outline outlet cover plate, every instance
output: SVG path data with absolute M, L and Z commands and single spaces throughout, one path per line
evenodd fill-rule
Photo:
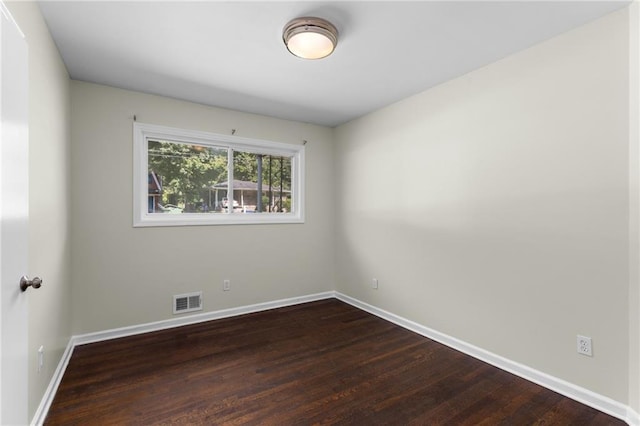
M 578 353 L 583 355 L 592 357 L 593 356 L 592 347 L 592 339 L 589 337 L 584 336 L 580 335 L 577 335 L 577 351 Z
M 44 347 L 45 346 L 41 345 L 38 350 L 38 359 L 37 372 L 40 373 L 43 367 L 44 363 Z

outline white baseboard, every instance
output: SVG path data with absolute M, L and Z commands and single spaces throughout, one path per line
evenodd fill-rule
M 640 414 L 632 409 L 633 408 L 629 407 L 627 409 L 627 414 L 626 419 L 622 419 L 625 420 L 631 426 L 640 426 Z
M 219 319 L 231 317 L 309 302 L 331 298 L 335 298 L 335 292 L 330 291 L 315 294 L 261 303 L 186 316 L 133 326 L 125 327 L 103 331 L 74 336 L 74 346 L 80 345 L 156 331 L 187 325 Z
M 31 425 L 40 426 L 43 424 L 45 419 L 67 367 L 74 349 L 73 338 L 71 338 L 65 350 L 49 384 L 37 409 L 32 420 Z
M 75 346 L 187 325 L 218 319 L 226 318 L 314 301 L 335 298 L 412 331 L 506 371 L 561 394 L 620 419 L 633 426 L 640 426 L 640 415 L 628 406 L 604 396 L 490 352 L 455 338 L 338 292 L 330 291 L 321 293 L 204 313 L 139 325 L 74 336 L 72 336 L 32 421 L 32 425 L 42 425 L 61 381 Z
M 631 425 L 639 424 L 631 421 L 630 408 L 619 402 L 540 371 L 500 356 L 445 334 L 419 324 L 336 291 L 336 298 L 358 308 L 452 348 L 520 377 L 554 391 L 626 422 Z

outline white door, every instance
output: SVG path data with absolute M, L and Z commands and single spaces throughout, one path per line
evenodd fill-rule
M 20 291 L 19 283 L 21 276 L 27 273 L 28 239 L 28 62 L 26 40 L 0 0 L 0 356 L 0 425 L 22 425 L 28 423 L 28 358 L 27 349 L 28 311 L 27 300 L 35 290 Z

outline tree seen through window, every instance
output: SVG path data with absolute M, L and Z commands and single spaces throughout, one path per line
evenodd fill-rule
M 261 212 L 291 212 L 291 200 L 292 158 L 240 151 L 233 151 L 233 197 L 229 196 L 228 168 L 228 148 L 206 146 L 168 141 L 148 140 L 149 201 L 149 213 L 205 213 L 238 212 L 248 213 Z

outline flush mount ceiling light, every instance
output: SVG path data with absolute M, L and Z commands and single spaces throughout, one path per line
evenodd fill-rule
M 288 50 L 294 55 L 306 59 L 321 59 L 331 54 L 334 50 L 337 44 L 338 38 L 338 32 L 334 25 L 324 19 L 313 17 L 302 17 L 291 20 L 284 28 L 283 33 L 283 40 Z

